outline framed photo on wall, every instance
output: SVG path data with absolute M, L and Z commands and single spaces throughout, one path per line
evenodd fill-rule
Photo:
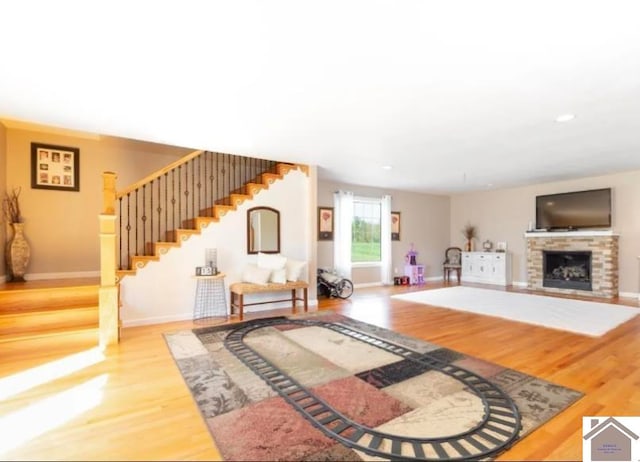
M 37 189 L 48 189 L 68 191 L 79 191 L 79 148 L 67 147 L 37 143 L 31 143 L 31 187 Z
M 333 207 L 318 207 L 318 240 L 333 240 L 334 224 L 334 211 Z
M 391 212 L 391 240 L 394 241 L 399 241 L 400 239 L 400 212 Z

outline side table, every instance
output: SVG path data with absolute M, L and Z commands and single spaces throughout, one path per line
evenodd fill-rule
M 226 292 L 224 281 L 225 273 L 217 273 L 219 274 L 208 276 L 194 276 L 197 281 L 194 309 L 194 320 L 212 317 L 227 317 Z

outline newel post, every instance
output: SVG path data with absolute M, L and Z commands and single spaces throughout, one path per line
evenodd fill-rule
M 102 212 L 99 216 L 100 248 L 100 265 L 101 279 L 99 293 L 99 344 L 102 349 L 120 342 L 120 325 L 118 287 L 116 281 L 116 217 L 115 213 L 116 197 L 116 174 L 112 172 L 104 172 L 102 176 L 103 180 L 103 205 Z

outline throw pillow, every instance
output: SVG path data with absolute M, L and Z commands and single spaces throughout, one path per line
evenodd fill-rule
M 253 264 L 248 264 L 244 269 L 242 275 L 242 281 L 257 284 L 264 285 L 268 283 L 271 275 L 271 270 L 259 267 Z
M 289 281 L 298 281 L 300 278 L 303 269 L 306 264 L 306 261 L 300 261 L 289 259 L 287 259 L 285 267 L 286 269 L 286 279 Z
M 283 268 L 282 269 L 278 269 L 271 271 L 270 282 L 274 283 L 285 284 L 287 280 L 286 277 L 286 270 L 287 269 Z
M 287 258 L 278 254 L 264 254 L 266 253 L 258 253 L 257 264 L 258 267 L 272 270 L 284 268 L 287 260 Z

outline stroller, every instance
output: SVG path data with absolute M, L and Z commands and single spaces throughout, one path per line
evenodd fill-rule
M 343 299 L 349 298 L 353 292 L 353 283 L 348 279 L 342 278 L 324 269 L 318 268 L 317 273 L 317 280 L 318 294 L 330 297 L 337 297 Z

